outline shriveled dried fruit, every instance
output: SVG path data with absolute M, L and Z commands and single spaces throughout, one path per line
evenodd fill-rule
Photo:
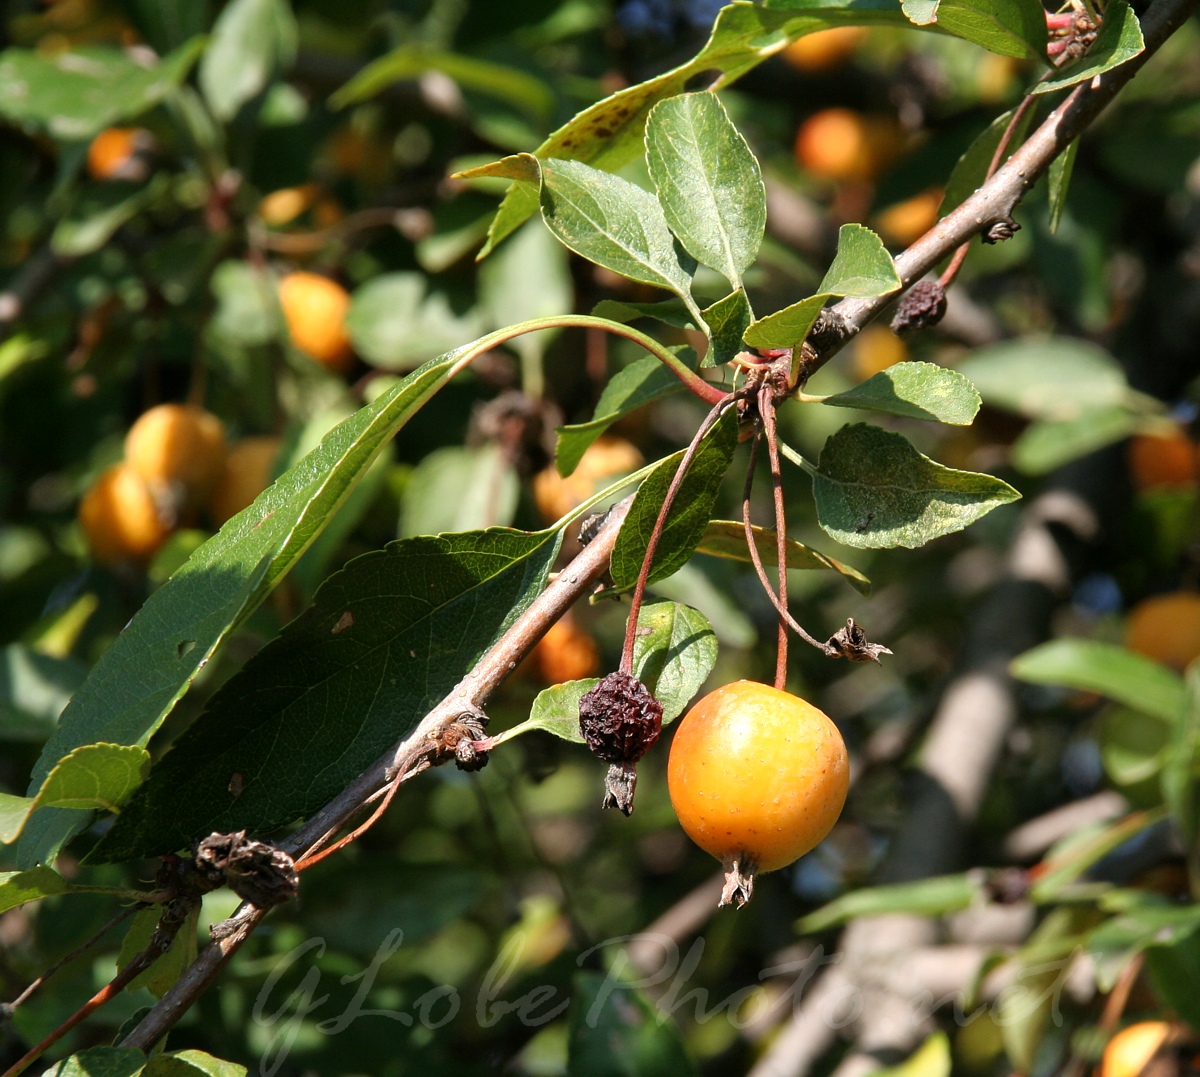
M 657 740 L 661 732 L 663 708 L 642 682 L 627 674 L 617 671 L 605 677 L 580 700 L 580 729 L 589 749 L 599 758 L 611 764 L 606 778 L 603 808 L 616 807 L 628 816 L 632 811 L 636 780 L 635 764 Z

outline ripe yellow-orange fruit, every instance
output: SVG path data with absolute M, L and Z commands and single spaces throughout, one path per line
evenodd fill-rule
M 163 404 L 150 409 L 141 415 L 128 432 L 125 441 L 125 459 L 128 465 L 144 479 L 161 502 L 170 494 L 179 507 L 194 507 L 204 502 L 224 468 L 226 447 L 223 422 L 213 414 L 198 406 L 186 404 Z
M 668 764 L 669 795 L 683 829 L 702 848 L 723 862 L 728 873 L 724 901 L 748 898 L 754 872 L 775 870 L 792 863 L 826 837 L 842 811 L 849 785 L 849 766 L 844 742 L 836 726 L 822 711 L 801 699 L 768 685 L 741 680 L 718 689 L 699 700 L 679 724 L 671 746 Z
M 847 27 L 832 28 L 807 34 L 792 42 L 782 53 L 783 58 L 792 66 L 800 70 L 813 73 L 827 71 L 837 66 L 851 55 L 867 32 L 865 27 Z
M 937 223 L 943 192 L 942 188 L 932 188 L 890 207 L 876 215 L 877 229 L 887 242 L 897 245 L 907 246 L 928 231 Z
M 142 477 L 127 464 L 123 463 L 106 469 L 84 496 L 78 511 L 78 519 L 96 560 L 106 565 L 128 560 L 144 561 L 156 552 L 170 534 L 170 528 L 163 519 L 150 488 Z
M 815 113 L 802 123 L 797 133 L 794 150 L 796 160 L 800 167 L 815 176 L 836 181 L 870 181 L 894 158 L 899 146 L 899 135 L 893 122 L 883 117 L 869 117 L 847 108 L 831 108 Z
M 532 657 L 541 679 L 549 685 L 596 676 L 600 667 L 600 652 L 593 637 L 577 624 L 572 616 L 567 615 L 554 623 L 534 648 Z
M 547 523 L 554 522 L 574 509 L 617 477 L 636 470 L 644 463 L 641 453 L 629 442 L 619 437 L 603 436 L 588 447 L 573 473 L 564 479 L 552 464 L 533 477 L 534 500 L 542 517 Z
M 1178 428 L 1168 436 L 1139 434 L 1132 437 L 1129 443 L 1128 460 L 1131 477 L 1137 489 L 1144 490 L 1167 486 L 1189 486 L 1197 483 L 1198 447 L 1184 430 Z
M 1125 627 L 1125 643 L 1129 649 L 1180 670 L 1200 655 L 1200 593 L 1180 591 L 1150 598 L 1139 603 L 1129 612 Z
M 908 351 L 904 341 L 885 326 L 876 324 L 868 327 L 861 332 L 853 342 L 852 365 L 855 377 L 862 381 L 908 358 Z
M 274 227 L 278 227 L 289 223 L 306 211 L 314 202 L 320 194 L 320 187 L 313 182 L 301 186 L 279 189 L 263 197 L 259 202 L 258 213 L 265 223 Z
M 223 471 L 213 491 L 209 506 L 212 521 L 219 526 L 253 502 L 271 481 L 275 464 L 281 447 L 281 439 L 271 436 L 255 436 L 243 439 L 229 450 Z
M 1171 1031 L 1170 1025 L 1162 1021 L 1146 1021 L 1131 1025 L 1117 1033 L 1108 1043 L 1103 1053 L 1099 1070 L 1100 1077 L 1138 1077 L 1163 1045 Z
M 280 281 L 279 296 L 292 342 L 301 351 L 331 370 L 344 373 L 352 363 L 351 344 L 344 324 L 350 305 L 350 296 L 340 284 L 326 277 L 306 271 L 296 271 L 287 275 Z
M 120 179 L 139 182 L 145 179 L 150 169 L 146 156 L 153 146 L 153 141 L 148 131 L 138 128 L 114 128 L 103 129 L 92 141 L 87 152 L 87 169 L 92 178 L 99 180 L 111 180 Z

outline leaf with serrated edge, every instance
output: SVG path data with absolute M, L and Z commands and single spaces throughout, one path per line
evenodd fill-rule
M 860 548 L 918 547 L 935 538 L 963 529 L 994 509 L 1018 499 L 1021 495 L 1006 483 L 992 476 L 948 468 L 920 454 L 906 438 L 866 423 L 845 426 L 826 442 L 812 481 L 819 523 L 832 537 L 848 545 Z
M 138 1049 L 109 1046 L 97 1046 L 80 1051 L 59 1062 L 44 1072 L 43 1077 L 143 1077 L 147 1062 L 146 1056 Z
M 706 617 L 698 611 L 681 603 L 664 601 L 644 604 L 638 618 L 639 634 L 634 638 L 633 675 L 643 681 L 663 706 L 663 724 L 673 722 L 683 711 L 712 671 L 717 655 L 717 639 Z M 532 730 L 541 730 L 575 743 L 584 743 L 579 727 L 579 700 L 599 682 L 599 678 L 587 678 L 552 686 L 539 693 L 532 706 L 529 718 L 496 736 L 495 746 Z
M 1030 92 L 1037 94 L 1053 92 L 1087 80 L 1124 63 L 1143 52 L 1145 44 L 1138 18 L 1125 0 L 1114 0 L 1105 8 L 1103 21 L 1092 44 L 1083 56 L 1062 68 L 1054 78 L 1035 85 Z
M 1136 653 L 1115 645 L 1093 640 L 1068 638 L 1050 641 L 1025 652 L 1011 661 L 1009 669 L 1013 676 L 1032 683 L 1056 685 L 1098 693 L 1173 725 L 1178 721 L 1186 706 L 1187 694 L 1183 679 L 1167 667 Z
M 0 914 L 30 901 L 38 900 L 44 897 L 68 892 L 72 887 L 63 877 L 48 867 L 41 866 L 29 870 L 16 872 L 0 872 Z
M 702 537 L 723 478 L 728 469 L 737 444 L 738 426 L 734 409 L 729 409 L 705 436 L 691 463 L 669 514 L 660 539 L 648 581 L 653 582 L 668 577 L 688 560 Z M 663 460 L 641 485 L 618 535 L 610 562 L 610 568 L 615 587 L 622 590 L 633 587 L 636 582 L 652 530 L 668 489 L 684 454 L 683 449 Z
M 1005 56 L 1046 60 L 1045 48 L 1047 35 L 1044 10 L 1032 0 L 923 0 L 905 0 L 903 9 L 916 26 L 936 26 L 947 32 Z
M 858 0 L 839 0 L 803 10 L 772 10 L 747 2 L 736 2 L 721 8 L 708 42 L 693 59 L 657 77 L 622 90 L 588 107 L 549 136 L 535 152 L 537 158 L 582 159 L 594 167 L 614 172 L 643 153 L 643 130 L 650 110 L 658 102 L 682 92 L 696 75 L 718 73 L 709 89 L 722 89 L 805 34 L 840 25 L 874 25 L 911 26 L 897 3 L 879 0 L 866 7 Z M 484 258 L 537 208 L 528 185 L 517 183 L 507 193 L 490 228 L 488 242 L 478 256 Z
M 957 425 L 970 425 L 979 409 L 982 399 L 969 379 L 960 373 L 931 363 L 910 361 L 896 364 L 880 372 L 848 391 L 823 398 L 822 403 L 834 406 L 878 411 L 913 418 Z
M 824 305 L 830 298 L 847 296 L 866 297 L 885 295 L 902 287 L 894 263 L 879 237 L 868 228 L 857 224 L 845 224 L 839 231 L 837 252 L 819 287 L 818 293 L 751 323 L 744 335 L 745 343 L 758 348 L 787 348 L 797 346 L 808 333 Z
M 591 312 L 593 316 L 604 318 L 624 324 L 628 324 L 641 318 L 652 318 L 678 328 L 691 329 L 702 329 L 694 316 L 677 297 L 654 303 L 639 303 L 605 299 L 597 303 Z
M 46 778 L 34 801 L 34 808 L 55 807 L 72 809 L 118 811 L 133 792 L 144 780 L 149 770 L 150 755 L 143 747 L 98 743 L 78 748 L 63 757 Z
M 413 727 L 465 675 L 541 590 L 561 543 L 561 529 L 529 533 L 495 528 L 483 531 L 405 539 L 354 559 L 323 583 L 311 607 L 268 644 L 214 695 L 203 715 L 179 737 L 89 856 L 100 862 L 170 852 L 213 830 L 268 832 L 320 807 Z
M 636 361 L 616 374 L 609 382 L 597 403 L 593 419 L 586 423 L 568 425 L 557 429 L 556 467 L 564 478 L 575 470 L 587 449 L 612 423 L 645 405 L 683 389 L 679 378 L 656 357 L 646 357 Z M 695 368 L 695 356 L 691 352 L 691 361 L 681 356 L 690 367 Z
M 19 836 L 33 808 L 34 801 L 33 797 L 22 797 L 0 792 L 0 844 L 9 844 Z
M 78 746 L 101 742 L 144 746 L 227 634 L 242 624 L 318 535 L 382 449 L 415 412 L 445 384 L 465 357 L 489 346 L 489 337 L 424 365 L 329 432 L 318 447 L 300 461 L 192 555 L 188 562 L 151 596 L 100 659 L 65 711 L 35 766 L 28 793 L 34 796 L 57 760 Z M 88 822 L 89 814 L 67 809 L 42 809 L 28 821 L 19 846 L 19 865 L 30 866 L 46 859 Z
M 695 260 L 723 274 L 732 288 L 738 288 L 742 273 L 754 262 L 765 230 L 766 214 L 765 188 L 758 163 L 717 97 L 709 92 L 676 95 L 661 102 L 650 111 L 646 132 L 646 154 L 648 169 L 670 228 Z
M 706 323 L 710 346 L 702 361 L 703 367 L 727 363 L 743 350 L 743 337 L 754 318 L 745 290 L 740 288 L 728 296 L 716 302 L 701 312 Z
M 191 1049 L 153 1055 L 150 1059 L 142 1077 L 246 1077 L 247 1073 L 246 1067 L 218 1058 L 199 1050 Z
M 626 180 L 575 161 L 548 160 L 542 167 L 541 207 L 543 219 L 563 244 L 583 257 L 632 280 L 669 289 L 689 303 L 693 265 L 689 256 L 680 250 L 658 202 L 652 194 Z
M 745 536 L 744 526 L 740 521 L 710 520 L 695 551 L 700 554 L 750 563 L 751 559 Z M 787 542 L 787 568 L 805 570 L 830 569 L 837 572 L 861 593 L 869 595 L 871 588 L 870 580 L 855 569 L 789 538 Z M 752 525 L 756 547 L 765 566 L 774 567 L 776 560 L 776 531 Z

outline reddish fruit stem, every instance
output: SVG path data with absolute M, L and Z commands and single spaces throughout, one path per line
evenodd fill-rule
M 768 452 L 772 481 L 776 535 L 777 571 L 777 585 L 780 610 L 786 610 L 788 605 L 787 582 L 787 542 L 785 509 L 775 412 L 772 391 L 768 384 L 759 389 L 759 406 Z M 785 691 L 787 674 L 788 636 L 787 620 L 781 615 L 778 620 L 777 639 L 777 656 L 775 676 L 775 688 Z
M 639 614 L 652 563 L 672 505 L 703 438 L 735 400 L 735 396 L 728 396 L 715 404 L 704 419 L 686 450 L 665 496 L 649 540 L 632 596 L 619 670 L 633 677 L 633 652 Z
M 818 640 L 805 630 L 791 615 L 781 603 L 771 584 L 757 547 L 754 536 L 750 514 L 750 497 L 752 490 L 755 467 L 757 463 L 759 443 L 757 437 L 752 444 L 751 458 L 743 493 L 742 510 L 742 517 L 749 554 L 759 580 L 781 619 L 806 642 L 830 657 L 839 657 L 840 653 L 829 645 Z

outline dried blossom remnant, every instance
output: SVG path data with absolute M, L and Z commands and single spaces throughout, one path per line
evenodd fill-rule
M 878 663 L 882 654 L 893 654 L 890 649 L 882 645 L 868 642 L 865 630 L 852 618 L 848 618 L 845 626 L 829 639 L 826 644 L 831 653 L 855 662 L 872 661 Z
M 922 280 L 914 284 L 900 300 L 890 328 L 898 334 L 927 328 L 939 323 L 946 311 L 946 297 L 945 290 L 941 283 L 935 280 Z
M 626 816 L 632 812 L 636 780 L 635 764 L 659 738 L 662 722 L 662 707 L 642 682 L 618 670 L 608 675 L 581 698 L 580 705 L 580 729 L 589 749 L 599 758 L 611 764 L 606 780 L 606 790 L 602 807 L 618 807 Z
M 1010 218 L 1004 218 L 993 222 L 982 236 L 982 241 L 987 244 L 995 244 L 1012 238 L 1021 227 L 1019 223 Z
M 459 770 L 476 771 L 486 766 L 490 757 L 487 750 L 478 744 L 484 737 L 484 731 L 488 718 L 487 714 L 466 712 L 455 721 L 429 734 L 433 750 L 431 761 L 435 766 L 452 758 Z
M 819 355 L 832 347 L 840 345 L 847 335 L 847 326 L 844 316 L 834 309 L 826 307 L 821 310 L 809 331 L 806 340 Z
M 292 857 L 272 844 L 248 839 L 244 830 L 227 834 L 214 833 L 199 843 L 195 858 L 196 869 L 213 885 L 224 883 L 240 897 L 263 910 L 290 900 L 298 891 L 299 879 Z

